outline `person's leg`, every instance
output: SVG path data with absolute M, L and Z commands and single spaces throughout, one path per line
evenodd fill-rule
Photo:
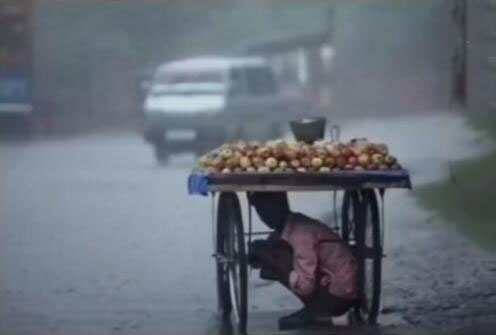
M 288 316 L 284 317 L 279 320 L 279 327 L 281 330 L 304 329 L 320 329 L 332 326 L 332 317 L 340 316 L 346 313 L 353 305 L 353 301 L 351 300 L 341 298 L 330 294 L 327 288 L 318 288 L 311 297 L 307 298 L 300 298 L 300 299 L 304 305 L 304 308 Z
M 252 242 L 250 249 L 249 262 L 252 267 L 260 269 L 260 276 L 262 279 L 279 281 L 282 284 L 287 287 L 287 278 L 292 269 L 293 259 L 293 252 L 290 245 L 285 241 L 278 239 L 272 239 L 270 240 L 259 240 Z
M 291 290 L 289 286 L 287 278 L 282 278 L 282 273 L 288 274 L 292 269 L 293 252 L 291 248 L 287 248 L 278 244 L 276 241 L 267 241 L 270 246 L 266 251 L 270 252 L 274 258 L 281 260 L 281 268 L 277 271 L 270 266 L 270 264 L 262 264 L 260 276 L 264 279 L 276 280 L 289 290 Z M 311 328 L 315 325 L 315 320 L 305 307 L 296 312 L 279 319 L 279 330 L 289 330 Z
M 346 299 L 330 294 L 327 287 L 319 287 L 315 292 L 310 299 L 306 299 L 304 302 L 306 307 L 312 314 L 317 316 L 321 315 L 334 316 L 340 316 L 346 313 L 353 305 L 353 300 Z
M 292 314 L 279 319 L 279 328 L 283 330 L 319 328 L 323 326 L 329 326 L 329 321 L 325 324 L 317 321 L 315 317 L 321 315 L 326 315 L 326 316 L 343 314 L 349 307 L 336 297 L 329 297 L 328 289 L 319 289 L 308 299 L 299 298 L 304 303 L 304 308 Z M 262 279 L 276 280 L 289 289 L 288 281 L 286 277 L 292 269 L 293 252 L 291 248 L 284 245 L 277 241 L 256 241 L 252 246 L 251 251 L 253 254 L 251 258 L 250 263 L 260 268 L 260 275 Z M 279 260 L 281 265 L 277 270 L 273 268 L 272 264 L 266 262 L 267 254 L 273 259 Z

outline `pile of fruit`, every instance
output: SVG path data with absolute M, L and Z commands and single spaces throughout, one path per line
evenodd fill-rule
M 346 143 L 340 142 L 317 142 L 311 145 L 301 142 L 289 142 L 281 140 L 269 141 L 263 144 L 255 141 L 251 142 L 242 141 L 224 145 L 203 156 L 199 160 L 199 168 L 209 173 L 295 173 L 316 172 L 327 173 L 334 171 L 353 170 L 357 171 L 368 170 L 397 170 L 402 168 L 395 157 L 390 154 L 387 145 L 380 143 L 372 143 L 365 139 L 354 139 Z

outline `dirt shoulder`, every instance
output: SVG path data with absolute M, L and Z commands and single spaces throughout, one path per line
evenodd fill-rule
M 494 167 L 496 163 L 496 151 L 490 135 L 467 125 L 462 115 L 446 116 L 445 127 L 428 129 L 428 120 L 421 135 L 431 139 L 432 145 L 424 147 L 424 154 L 418 146 L 417 159 L 405 159 L 412 169 L 414 188 L 413 193 L 392 195 L 387 208 L 388 229 L 389 236 L 386 247 L 387 257 L 384 264 L 383 323 L 393 325 L 405 324 L 425 328 L 460 328 L 496 322 L 496 257 L 494 241 L 496 222 L 491 222 L 496 216 L 496 208 L 493 204 L 496 197 Z M 433 162 L 439 160 L 437 169 Z

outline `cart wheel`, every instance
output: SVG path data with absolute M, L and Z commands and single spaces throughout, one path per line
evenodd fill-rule
M 227 260 L 228 246 L 228 229 L 227 231 L 228 224 L 224 223 L 229 221 L 229 208 L 228 199 L 225 194 L 221 194 L 218 204 L 217 223 L 217 239 L 216 244 L 217 264 L 217 286 L 218 302 L 219 314 L 223 319 L 229 316 L 232 309 L 229 288 L 229 269 Z
M 346 191 L 344 195 L 341 214 L 341 236 L 343 240 L 349 243 L 351 242 L 353 244 L 355 241 L 355 221 L 358 215 L 359 211 L 359 197 L 357 191 Z
M 358 273 L 359 303 L 355 308 L 355 320 L 359 322 L 367 322 L 370 324 L 376 324 L 379 310 L 381 289 L 382 255 L 382 250 L 380 232 L 380 222 L 377 199 L 374 190 L 366 190 L 361 192 L 360 211 L 355 231 L 356 236 L 356 252 L 358 264 Z
M 219 300 L 222 306 L 224 316 L 228 316 L 232 311 L 240 333 L 246 333 L 247 317 L 247 259 L 245 251 L 245 246 L 244 233 L 240 206 L 238 198 L 235 193 L 222 193 L 219 198 L 218 219 L 218 231 L 222 233 L 217 237 L 217 246 L 224 252 L 219 254 L 224 255 L 224 264 L 218 263 L 218 276 Z

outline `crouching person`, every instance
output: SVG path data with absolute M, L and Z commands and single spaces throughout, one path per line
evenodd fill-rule
M 283 330 L 312 328 L 318 325 L 318 319 L 323 316 L 340 316 L 347 312 L 354 304 L 357 298 L 357 287 L 356 282 L 357 264 L 351 249 L 332 229 L 322 223 L 302 214 L 291 212 L 286 193 L 280 192 L 259 192 L 250 195 L 250 201 L 255 208 L 261 220 L 270 228 L 274 230 L 267 240 L 254 241 L 250 248 L 249 260 L 251 265 L 261 269 L 261 277 L 278 281 L 294 293 L 305 306 L 300 310 L 279 320 L 279 328 Z

